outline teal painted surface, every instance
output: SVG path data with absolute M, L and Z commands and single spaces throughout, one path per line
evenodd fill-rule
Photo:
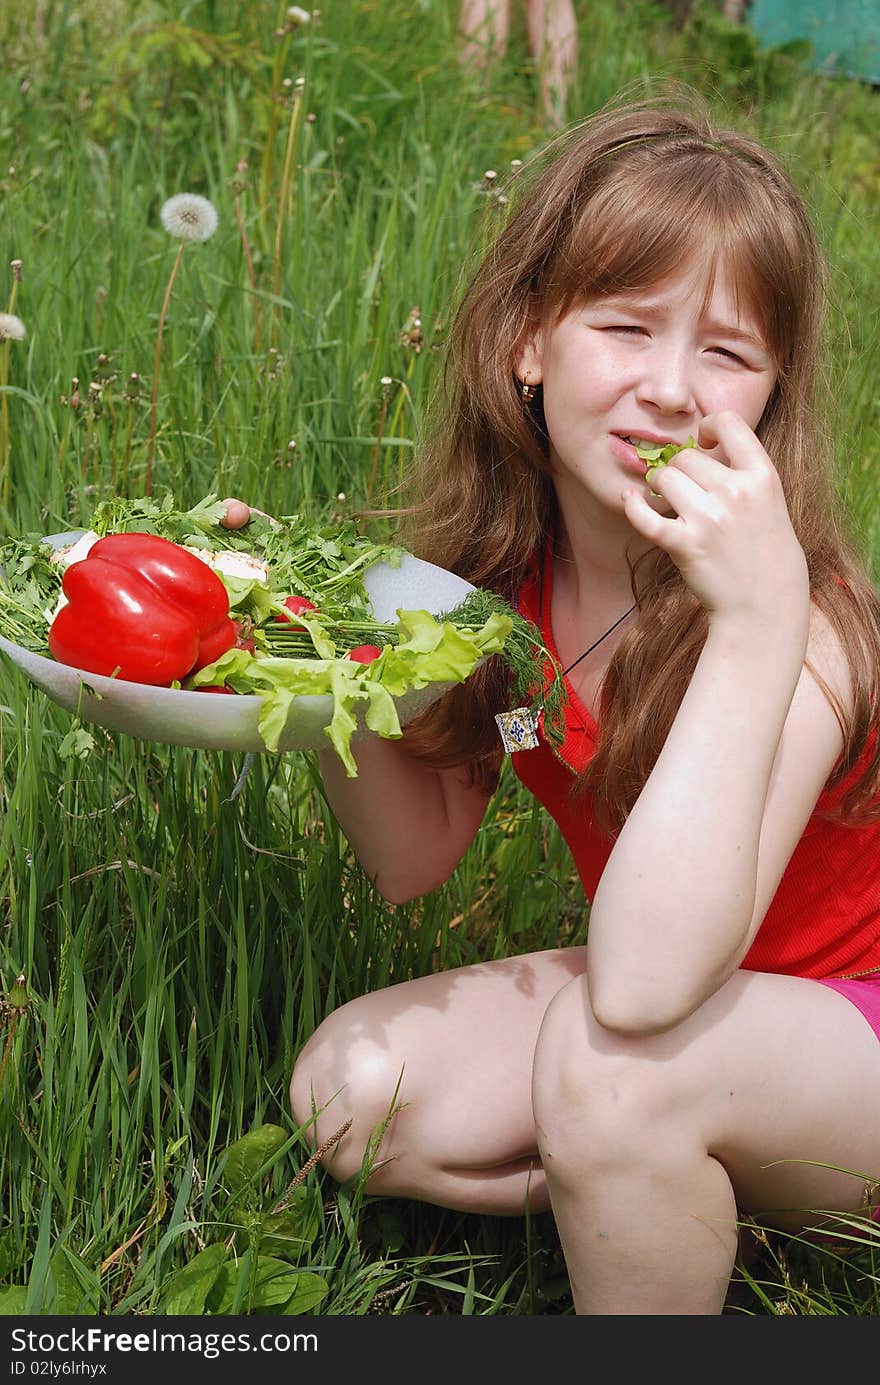
M 796 39 L 811 41 L 814 49 L 813 68 L 826 73 L 855 76 L 880 84 L 880 0 L 753 0 L 747 11 L 747 22 L 762 43 L 768 46 L 781 44 Z

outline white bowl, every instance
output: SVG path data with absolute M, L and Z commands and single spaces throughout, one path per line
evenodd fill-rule
M 0 649 L 54 702 L 85 720 L 140 739 L 200 749 L 254 752 L 267 751 L 257 725 L 263 698 L 257 695 L 221 696 L 145 685 L 81 671 L 25 649 L 0 636 Z M 363 579 L 377 621 L 394 622 L 398 609 L 424 609 L 437 616 L 457 606 L 475 588 L 454 573 L 406 554 L 397 569 L 380 562 L 367 569 Z M 333 715 L 333 697 L 327 695 L 294 697 L 279 745 L 280 751 L 317 749 L 331 744 L 324 732 Z M 401 726 L 414 719 L 453 685 L 447 682 L 428 685 L 395 699 Z M 84 530 L 46 537 L 54 548 L 74 542 Z M 354 738 L 373 733 L 362 730 Z

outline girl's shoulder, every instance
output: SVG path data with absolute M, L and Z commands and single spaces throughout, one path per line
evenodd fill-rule
M 813 601 L 811 605 L 810 625 L 806 661 L 807 670 L 813 677 L 821 680 L 820 687 L 837 703 L 844 714 L 848 714 L 852 709 L 853 701 L 852 671 L 847 651 L 839 632 L 826 613 Z

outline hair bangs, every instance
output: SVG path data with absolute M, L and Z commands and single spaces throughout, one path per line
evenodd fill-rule
M 706 275 L 700 312 L 708 309 L 719 267 L 727 273 L 737 316 L 750 315 L 778 369 L 783 369 L 796 323 L 804 251 L 794 224 L 780 236 L 778 245 L 768 247 L 767 225 L 780 226 L 780 209 L 770 190 L 756 181 L 737 156 L 701 145 L 672 162 L 656 160 L 651 149 L 627 150 L 629 167 L 614 166 L 574 220 L 547 274 L 541 295 L 545 313 L 558 317 L 578 303 L 617 293 L 649 289 L 690 266 Z

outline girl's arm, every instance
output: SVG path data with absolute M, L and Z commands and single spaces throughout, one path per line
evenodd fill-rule
M 638 493 L 625 497 L 627 515 L 634 528 L 666 549 L 709 614 L 709 633 L 690 684 L 657 761 L 616 842 L 592 904 L 589 929 L 589 990 L 594 1013 L 606 1027 L 632 1032 L 653 1032 L 674 1026 L 703 1003 L 734 972 L 751 943 L 842 746 L 842 735 L 830 706 L 803 667 L 810 630 L 810 603 L 806 563 L 790 522 L 778 477 L 752 431 L 734 414 L 720 414 L 702 423 L 700 445 L 723 445 L 730 468 L 699 452 L 684 452 L 651 478 L 651 485 L 676 510 L 676 518 L 661 518 Z M 810 650 L 823 676 L 840 688 L 843 676 L 832 643 L 817 626 Z
M 330 749 L 319 753 L 322 778 L 329 803 L 359 861 L 379 892 L 392 903 L 401 903 L 434 889 L 450 876 L 474 838 L 485 813 L 490 794 L 481 788 L 469 786 L 465 768 L 435 770 L 408 755 L 404 739 L 396 742 L 371 735 L 352 744 L 359 776 L 349 780 L 337 755 Z

